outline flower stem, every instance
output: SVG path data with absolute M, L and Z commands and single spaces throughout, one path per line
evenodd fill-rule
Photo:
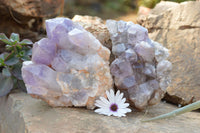
M 164 114 L 156 117 L 145 120 L 142 120 L 142 122 L 147 122 L 157 120 L 163 119 L 176 116 L 181 114 L 195 110 L 200 108 L 200 101 L 196 101 L 198 102 L 193 103 L 178 109 L 173 111 L 169 113 Z

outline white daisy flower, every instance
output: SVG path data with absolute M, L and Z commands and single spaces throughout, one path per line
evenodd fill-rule
M 97 113 L 106 115 L 111 116 L 111 115 L 120 117 L 123 116 L 127 116 L 125 115 L 127 112 L 131 112 L 131 109 L 127 108 L 129 105 L 129 103 L 125 103 L 126 99 L 127 98 L 123 98 L 124 93 L 120 93 L 119 89 L 116 94 L 117 95 L 115 95 L 113 90 L 111 88 L 110 92 L 106 91 L 106 94 L 108 98 L 108 101 L 106 98 L 102 97 L 100 97 L 100 100 L 96 100 L 95 106 L 100 107 L 94 111 Z

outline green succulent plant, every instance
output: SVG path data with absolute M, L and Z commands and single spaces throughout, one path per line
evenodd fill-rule
M 21 73 L 21 69 L 23 61 L 31 60 L 30 59 L 30 57 L 32 53 L 31 49 L 32 41 L 25 39 L 21 41 L 20 40 L 19 34 L 13 33 L 11 35 L 9 39 L 4 33 L 0 33 L 0 41 L 4 42 L 6 45 L 5 47 L 6 51 L 0 54 L 0 97 L 3 96 L 7 95 L 11 90 L 15 88 L 19 88 L 25 91 L 26 90 L 22 77 Z

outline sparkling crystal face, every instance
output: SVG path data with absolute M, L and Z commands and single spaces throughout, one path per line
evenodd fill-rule
M 110 110 L 114 112 L 117 112 L 118 108 L 118 105 L 114 103 L 110 105 Z
M 112 42 L 112 51 L 116 59 L 111 63 L 110 67 L 111 73 L 114 78 L 114 82 L 118 90 L 122 90 L 127 93 L 127 99 L 131 100 L 131 105 L 136 108 L 140 110 L 144 109 L 147 105 L 153 105 L 160 102 L 160 100 L 165 92 L 169 84 L 170 79 L 169 74 L 172 68 L 171 62 L 166 60 L 169 55 L 167 49 L 160 44 L 149 39 L 147 29 L 139 25 L 128 22 L 111 20 L 107 20 L 107 27 L 110 33 L 111 38 Z

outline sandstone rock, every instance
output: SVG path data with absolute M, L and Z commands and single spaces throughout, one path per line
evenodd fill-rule
M 133 24 L 132 22 L 128 22 L 111 20 L 107 20 L 107 27 L 110 33 L 111 38 L 112 42 L 112 51 L 116 58 L 111 64 L 110 69 L 112 74 L 114 78 L 114 82 L 117 88 L 118 89 L 128 94 L 127 98 L 132 106 L 140 110 L 145 109 L 147 106 L 152 105 L 159 103 L 164 94 L 169 83 L 170 79 L 168 75 L 172 67 L 170 62 L 166 60 L 169 55 L 167 49 L 160 44 L 149 39 L 147 29 L 137 24 Z
M 151 10 L 150 13 L 151 14 L 156 14 L 154 15 L 163 14 L 161 13 L 166 12 L 166 10 L 169 10 L 173 8 L 178 5 L 180 5 L 178 3 L 169 1 L 162 1 L 154 7 L 155 8 Z
M 148 15 L 151 10 L 151 9 L 144 6 L 140 6 L 138 11 L 137 14 L 140 15 Z
M 151 122 L 142 123 L 139 121 L 150 118 L 172 111 L 178 108 L 165 103 L 161 103 L 153 107 L 148 109 L 148 113 L 142 112 L 136 112 L 128 113 L 126 117 L 120 118 L 114 117 L 110 117 L 97 114 L 90 110 L 87 110 L 83 108 L 53 108 L 41 100 L 37 100 L 32 98 L 28 95 L 24 93 L 13 93 L 7 97 L 5 96 L 0 98 L 0 132 L 3 133 L 63 133 L 68 132 L 72 133 L 76 132 L 87 133 L 89 132 L 106 133 L 124 132 L 129 133 L 167 133 L 165 132 L 176 133 L 184 132 L 187 133 L 199 133 L 200 131 L 199 125 L 200 121 L 200 117 L 199 112 L 191 112 L 178 116 L 174 118 L 167 119 Z
M 58 12 L 60 7 L 61 7 L 62 0 L 56 0 L 58 1 L 50 0 L 35 1 L 27 0 L 1 0 L 0 3 L 1 4 L 0 8 L 2 12 L 1 13 L 1 14 L 4 13 L 8 15 L 8 14 L 12 16 L 12 17 L 16 17 L 11 15 L 13 15 L 12 11 L 17 16 L 21 15 L 24 16 L 28 16 L 26 20 L 22 20 L 23 21 L 27 21 L 27 19 L 30 19 L 30 17 L 49 17 L 57 15 Z M 1 9 L 5 9 L 7 10 L 7 13 L 3 10 Z M 7 7 L 9 9 L 6 9 Z
M 102 46 L 100 42 L 90 33 L 85 30 L 79 25 L 66 18 L 56 18 L 54 19 L 46 20 L 46 24 L 47 34 L 48 38 L 44 38 L 34 44 L 33 47 L 32 61 L 27 61 L 23 63 L 22 72 L 22 76 L 26 86 L 28 93 L 35 97 L 43 99 L 47 102 L 52 106 L 85 106 L 90 109 L 93 109 L 95 100 L 100 96 L 104 96 L 106 90 L 112 89 L 112 78 L 110 74 L 109 62 L 110 51 L 106 47 Z
M 43 37 L 44 35 L 44 30 L 43 25 L 44 21 L 44 17 L 55 17 L 59 12 L 61 7 L 62 1 L 63 0 L 56 0 L 58 1 L 52 0 L 0 0 L 0 14 L 1 18 L 0 27 L 0 33 L 5 33 L 8 37 L 12 33 L 17 33 L 19 34 L 21 39 L 29 39 L 33 41 L 37 41 Z M 5 46 L 4 44 L 0 42 L 0 53 L 4 52 L 5 50 Z
M 200 6 L 200 2 L 195 1 L 185 2 L 179 4 L 166 2 L 163 1 L 154 8 L 156 9 L 152 9 L 151 13 L 145 17 L 138 18 L 138 23 L 142 25 L 148 29 L 150 38 L 161 43 L 170 50 L 170 56 L 169 61 L 173 62 L 173 68 L 171 73 L 172 81 L 170 85 L 167 90 L 168 94 L 173 97 L 166 99 L 174 103 L 184 105 L 196 100 L 200 100 L 200 91 L 199 87 L 200 75 L 200 57 L 199 59 L 200 51 L 200 41 L 199 37 L 200 31 L 200 10 L 198 10 Z

